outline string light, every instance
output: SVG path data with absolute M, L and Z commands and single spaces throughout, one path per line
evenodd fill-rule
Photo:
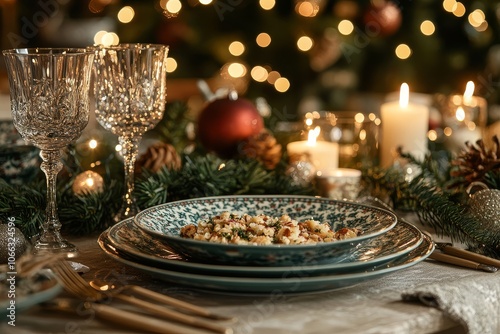
M 281 77 L 277 79 L 274 84 L 275 89 L 279 92 L 285 92 L 290 88 L 290 84 L 289 80 L 283 77 Z
M 365 116 L 361 113 L 357 113 L 354 117 L 355 122 L 359 123 L 363 123 L 365 118 Z
M 88 144 L 89 148 L 93 149 L 97 148 L 98 145 L 97 140 L 93 139 L 91 139 Z
M 178 0 L 161 0 L 160 3 L 160 7 L 164 10 L 164 14 L 169 17 L 177 16 L 181 10 L 182 8 L 182 3 Z
M 295 8 L 296 13 L 302 16 L 307 17 L 315 17 L 318 13 L 320 9 L 320 7 L 317 1 L 313 0 L 303 0 L 297 2 Z
M 175 71 L 176 70 L 178 66 L 177 62 L 174 58 L 170 57 L 169 56 L 166 60 L 166 67 L 167 73 L 171 73 Z
M 227 67 L 227 71 L 230 76 L 234 78 L 239 78 L 245 76 L 247 71 L 246 67 L 243 64 L 239 63 L 232 63 Z
M 297 46 L 300 51 L 307 51 L 311 49 L 313 45 L 313 41 L 310 37 L 306 36 L 301 36 L 297 41 Z
M 254 66 L 251 71 L 250 74 L 253 80 L 257 81 L 258 82 L 264 82 L 267 80 L 269 72 L 263 67 L 261 66 Z
M 256 37 L 256 41 L 257 45 L 264 48 L 269 46 L 271 42 L 271 36 L 268 34 L 264 32 L 262 33 L 261 33 Z
M 135 13 L 134 9 L 130 6 L 125 6 L 118 12 L 117 17 L 120 22 L 126 24 L 126 23 L 130 23 L 133 19 L 135 15 Z
M 259 0 L 259 4 L 262 9 L 266 10 L 270 10 L 274 7 L 276 3 L 275 0 Z
M 109 46 L 114 45 L 118 45 L 119 43 L 119 38 L 117 34 L 113 32 L 102 31 L 98 31 L 94 36 L 94 44 L 99 45 Z
M 469 14 L 468 19 L 469 24 L 475 28 L 477 28 L 481 26 L 485 20 L 485 15 L 483 11 L 479 9 L 477 9 L 475 10 Z
M 276 80 L 280 78 L 281 76 L 279 72 L 275 71 L 270 71 L 268 75 L 267 82 L 273 85 L 275 84 Z
M 235 56 L 239 56 L 243 54 L 245 50 L 245 48 L 244 44 L 238 41 L 233 41 L 229 46 L 228 48 L 231 55 Z
M 433 22 L 429 20 L 426 20 L 422 22 L 420 26 L 421 33 L 427 36 L 431 36 L 435 31 L 435 26 Z
M 443 7 L 447 12 L 451 12 L 450 13 L 454 11 L 457 5 L 457 1 L 455 0 L 444 0 L 443 3 Z
M 457 17 L 461 17 L 466 14 L 466 9 L 462 2 L 457 2 L 453 11 L 453 14 Z
M 338 27 L 338 31 L 343 35 L 350 35 L 354 30 L 354 24 L 349 20 L 343 20 L 339 22 Z
M 408 45 L 404 44 L 400 44 L 396 47 L 395 52 L 395 53 L 398 58 L 403 60 L 407 59 L 411 56 L 412 52 L 411 48 Z
M 436 141 L 438 137 L 437 131 L 435 130 L 429 130 L 427 136 L 430 141 Z

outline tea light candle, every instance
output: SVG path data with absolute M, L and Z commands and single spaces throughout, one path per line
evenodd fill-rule
M 308 141 L 300 141 L 292 142 L 287 145 L 287 151 L 289 156 L 300 155 L 307 155 L 318 172 L 330 170 L 338 168 L 339 152 L 338 143 L 329 142 L 316 140 L 319 134 L 320 128 L 316 127 L 314 130 L 310 130 L 308 134 Z
M 336 199 L 349 199 L 353 200 L 357 198 L 361 189 L 361 180 L 362 172 L 359 170 L 347 168 L 337 168 L 339 169 L 330 170 L 319 173 L 316 177 L 316 185 L 321 196 Z
M 467 141 L 473 143 L 482 138 L 486 122 L 486 101 L 482 98 L 473 95 L 475 87 L 473 82 L 469 81 L 466 86 L 463 96 L 457 95 L 451 96 L 449 104 L 449 112 L 444 115 L 445 119 L 445 125 L 451 129 L 449 136 L 446 143 L 448 149 L 455 152 L 459 152 L 465 145 Z
M 80 195 L 93 194 L 101 193 L 104 189 L 104 181 L 101 175 L 93 171 L 89 170 L 77 175 L 75 179 L 73 184 L 72 189 L 75 195 L 80 196 Z
M 400 146 L 403 151 L 409 153 L 418 159 L 423 159 L 427 151 L 427 137 L 429 118 L 429 111 L 427 106 L 409 103 L 409 88 L 407 84 L 402 83 L 400 93 L 400 100 L 395 102 L 390 102 L 382 104 L 381 109 L 382 133 L 380 166 L 384 168 L 390 167 L 397 156 L 397 150 Z

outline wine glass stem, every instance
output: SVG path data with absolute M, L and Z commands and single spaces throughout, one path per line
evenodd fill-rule
M 47 180 L 47 205 L 45 211 L 46 216 L 43 224 L 42 225 L 43 232 L 40 238 L 40 241 L 46 243 L 53 243 L 60 242 L 62 238 L 60 233 L 61 225 L 57 212 L 57 175 L 62 168 L 61 157 L 61 150 L 41 150 L 40 155 L 43 161 L 40 167 L 43 171 Z
M 138 153 L 139 139 L 137 138 L 130 138 L 120 137 L 119 142 L 122 147 L 122 152 L 124 160 L 125 188 L 122 207 L 117 215 L 116 215 L 114 220 L 117 222 L 135 215 L 138 211 L 133 193 L 135 185 L 134 183 L 135 165 Z

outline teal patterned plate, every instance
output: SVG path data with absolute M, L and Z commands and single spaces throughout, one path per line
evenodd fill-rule
M 197 261 L 233 265 L 283 266 L 304 265 L 339 262 L 346 259 L 352 251 L 370 239 L 387 232 L 396 225 L 397 219 L 394 214 L 386 210 L 352 202 L 307 196 L 264 195 L 260 196 L 229 196 L 198 198 L 167 203 L 146 209 L 135 216 L 134 224 L 154 238 L 157 238 L 181 255 Z M 291 245 L 244 245 L 222 244 L 183 238 L 179 236 L 181 228 L 188 224 L 197 224 L 200 220 L 215 216 L 225 211 L 241 214 L 279 216 L 286 214 L 296 220 L 314 219 L 322 223 L 329 223 L 334 231 L 344 227 L 361 229 L 362 235 L 349 239 L 313 244 Z
M 132 217 L 114 225 L 100 235 L 99 241 L 114 248 L 119 255 L 125 258 L 129 258 L 138 262 L 160 268 L 193 273 L 211 275 L 251 277 L 281 277 L 285 274 L 299 276 L 304 274 L 311 275 L 317 275 L 327 273 L 346 273 L 357 269 L 368 268 L 386 262 L 403 255 L 418 247 L 423 240 L 423 236 L 419 229 L 408 223 L 400 222 L 391 230 L 370 240 L 352 252 L 344 261 L 314 265 L 292 266 L 235 266 L 193 262 L 176 253 L 161 242 L 149 237 L 134 226 Z
M 121 257 L 113 248 L 100 242 L 101 247 L 110 258 L 149 274 L 154 277 L 171 283 L 184 285 L 189 287 L 226 293 L 249 294 L 266 294 L 271 293 L 276 295 L 287 294 L 307 293 L 344 288 L 387 275 L 394 272 L 408 268 L 424 260 L 432 253 L 434 246 L 429 237 L 424 235 L 422 243 L 412 251 L 389 262 L 344 274 L 327 274 L 315 276 L 304 274 L 298 277 L 286 275 L 274 278 L 240 277 L 218 276 L 188 273 L 158 268 L 139 262 Z

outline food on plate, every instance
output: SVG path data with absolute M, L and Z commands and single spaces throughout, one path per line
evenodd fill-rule
M 359 235 L 363 232 L 357 228 L 343 228 L 337 231 L 333 231 L 328 223 L 321 223 L 312 219 L 308 219 L 300 222 L 293 220 L 290 216 L 285 214 L 280 217 L 273 217 L 262 214 L 254 216 L 246 214 L 240 215 L 235 213 L 231 213 L 227 211 L 208 219 L 202 220 L 196 224 L 189 224 L 181 228 L 180 233 L 181 237 L 217 243 L 247 245 L 260 245 L 283 244 L 287 245 L 310 244 L 348 239 Z

